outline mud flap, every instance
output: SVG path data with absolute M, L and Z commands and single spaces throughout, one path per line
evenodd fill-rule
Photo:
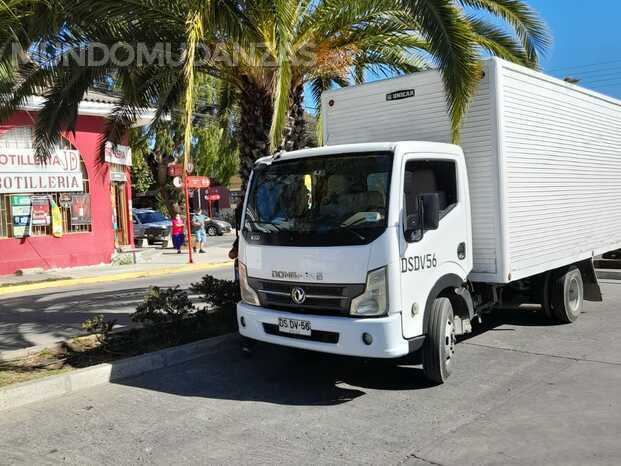
M 603 301 L 603 299 L 600 287 L 592 258 L 576 264 L 580 271 L 582 276 L 584 287 L 584 299 L 588 301 L 601 302 Z

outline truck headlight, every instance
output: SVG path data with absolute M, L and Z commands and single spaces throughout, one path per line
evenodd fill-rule
M 241 297 L 242 301 L 248 304 L 259 306 L 260 302 L 257 294 L 253 288 L 248 284 L 247 273 L 247 268 L 243 263 L 239 262 L 239 274 Z
M 353 299 L 351 303 L 350 312 L 352 315 L 365 316 L 378 316 L 386 314 L 388 307 L 387 272 L 387 267 L 368 272 L 365 292 L 361 295 Z

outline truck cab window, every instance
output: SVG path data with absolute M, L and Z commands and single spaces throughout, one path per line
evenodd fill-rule
M 367 244 L 380 236 L 387 226 L 388 197 L 393 154 L 389 152 L 370 152 L 350 154 L 337 154 L 313 158 L 276 161 L 262 170 L 255 172 L 249 194 L 243 231 L 246 239 L 256 244 L 318 246 L 356 245 Z
M 422 194 L 438 193 L 440 204 L 440 218 L 443 218 L 457 203 L 457 184 L 455 163 L 451 161 L 411 161 L 406 164 L 406 168 L 404 182 L 404 194 L 406 214 L 408 218 L 417 214 L 418 208 L 418 197 Z

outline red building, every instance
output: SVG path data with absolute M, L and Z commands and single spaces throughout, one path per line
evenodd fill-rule
M 67 133 L 48 164 L 37 164 L 32 148 L 33 122 L 42 102 L 41 98 L 33 97 L 26 106 L 0 125 L 0 274 L 11 274 L 21 269 L 36 268 L 45 269 L 110 263 L 116 248 L 134 243 L 131 218 L 131 152 L 124 146 L 111 147 L 106 152 L 106 163 L 100 163 L 98 157 L 99 144 L 103 134 L 107 117 L 113 109 L 116 100 L 103 94 L 88 92 L 80 106 L 75 134 Z M 144 115 L 139 124 L 147 124 L 152 115 Z

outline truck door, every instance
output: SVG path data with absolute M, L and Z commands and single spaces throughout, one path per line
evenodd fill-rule
M 423 158 L 419 154 L 413 157 L 406 157 L 404 161 L 402 199 L 402 222 L 400 235 L 401 297 L 402 301 L 403 337 L 410 338 L 424 334 L 423 316 L 429 295 L 437 284 L 445 276 L 458 277 L 465 281 L 468 258 L 471 254 L 469 234 L 467 189 L 460 189 L 459 178 L 463 178 L 463 185 L 467 186 L 465 179 L 465 163 L 450 156 L 431 155 Z M 406 238 L 405 232 L 407 220 L 420 215 L 422 207 L 421 196 L 425 194 L 437 194 L 439 200 L 440 218 L 437 230 L 419 230 L 416 235 Z

